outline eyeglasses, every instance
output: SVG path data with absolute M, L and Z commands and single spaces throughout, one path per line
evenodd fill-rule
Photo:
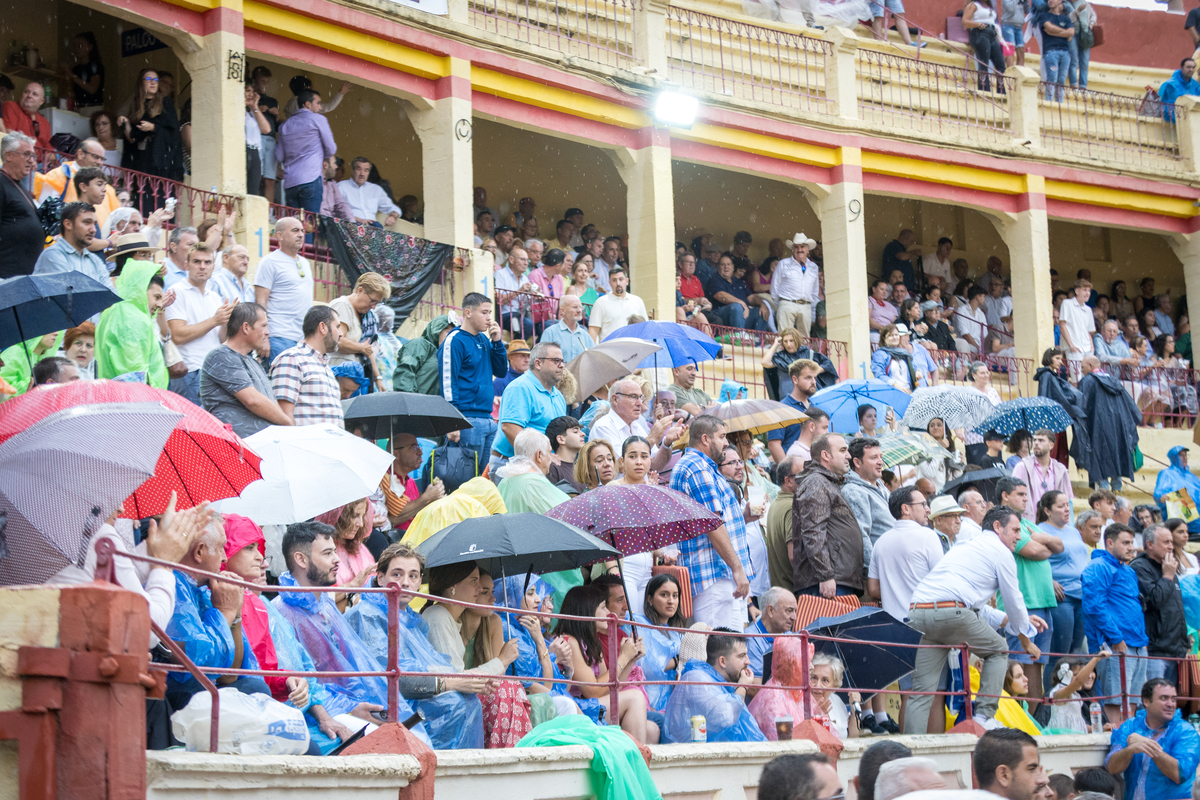
M 845 796 L 844 790 L 839 790 L 836 794 L 830 795 L 822 798 L 818 798 L 815 800 L 844 800 Z
M 156 77 L 152 77 L 146 76 L 142 79 L 146 82 L 153 83 L 158 83 L 160 78 Z
M 623 397 L 630 398 L 636 401 L 640 401 L 644 399 L 643 395 L 639 394 L 625 393 L 620 393 L 618 392 L 613 394 L 613 397 Z
M 558 357 L 544 357 L 537 360 L 547 361 L 551 362 L 557 365 L 561 365 L 565 364 L 565 359 Z

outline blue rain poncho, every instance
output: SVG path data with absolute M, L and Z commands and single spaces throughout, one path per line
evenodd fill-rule
M 317 669 L 311 657 L 298 641 L 295 630 L 274 604 L 269 602 L 263 602 L 268 618 L 268 625 L 276 655 L 279 669 L 301 672 L 311 672 Z M 319 746 L 324 756 L 340 745 L 341 740 L 336 737 L 330 737 L 321 731 L 311 711 L 314 706 L 326 706 L 329 701 L 328 694 L 315 677 L 305 678 L 309 686 L 309 701 L 307 706 L 303 709 L 311 740 Z
M 1154 491 L 1154 497 L 1162 512 L 1164 520 L 1169 517 L 1166 503 L 1163 499 L 1164 495 L 1185 489 L 1194 503 L 1200 504 L 1200 479 L 1181 463 L 1181 454 L 1188 449 L 1180 445 L 1171 449 L 1168 454 L 1170 463 L 1169 467 L 1159 472 Z M 1200 518 L 1188 522 L 1189 533 L 1200 533 Z
M 222 613 L 212 605 L 210 592 L 207 587 L 200 587 L 192 577 L 180 571 L 174 572 L 176 585 L 174 613 L 166 629 L 168 636 L 182 647 L 189 658 L 199 667 L 259 669 L 258 663 L 243 632 L 243 662 L 234 666 L 235 645 L 228 622 Z M 169 685 L 173 688 L 196 692 L 204 691 L 202 685 L 187 672 L 170 672 L 168 676 Z M 209 678 L 215 682 L 219 675 L 209 674 Z
M 510 667 L 510 674 L 540 680 L 545 678 L 537 652 L 537 648 L 531 633 L 519 623 L 519 613 L 497 611 L 502 621 L 505 640 L 517 639 L 519 652 L 517 658 Z M 520 608 L 525 589 L 525 576 L 506 576 L 494 589 L 497 605 L 513 608 Z M 603 707 L 598 700 L 571 696 L 567 684 L 552 684 L 550 694 L 568 697 L 577 704 L 584 715 L 599 724 L 603 714 Z M 531 578 L 530 584 L 537 592 L 539 608 L 543 600 L 554 595 L 554 587 L 539 578 Z M 557 665 L 556 657 L 551 652 L 550 656 L 553 670 L 552 678 L 561 680 L 566 678 Z M 526 690 L 530 689 L 531 681 L 524 684 Z M 531 702 L 540 695 L 529 695 Z
M 736 695 L 734 688 L 714 684 L 725 682 L 712 666 L 703 661 L 692 660 L 688 662 L 683 674 L 673 691 L 665 709 L 667 742 L 680 743 L 691 741 L 691 717 L 698 715 L 703 716 L 706 721 L 708 742 L 761 742 L 767 740 L 741 698 Z
M 318 670 L 351 672 L 364 671 L 383 671 L 386 664 L 380 664 L 339 612 L 327 593 L 281 592 L 273 603 L 295 630 L 300 645 L 309 653 Z M 359 703 L 367 702 L 387 707 L 387 683 L 385 677 L 357 677 L 319 678 L 319 682 L 327 693 L 326 711 L 335 716 L 352 711 Z M 398 706 L 398 722 L 413 716 L 413 709 L 402 696 Z M 433 746 L 423 723 L 411 729 L 424 743 Z M 298 584 L 288 571 L 279 577 L 280 586 L 293 586 Z
M 484 733 L 481 700 L 476 696 L 447 690 L 430 698 L 411 701 L 422 714 L 435 750 L 484 748 Z M 410 607 L 399 610 L 398 643 L 398 667 L 406 672 L 454 673 L 454 668 L 449 659 L 434 649 L 427 638 L 429 627 L 427 622 Z M 345 621 L 360 637 L 374 658 L 386 666 L 388 653 L 387 595 L 379 593 L 363 593 L 361 601 L 345 613 Z
M 666 664 L 678 657 L 683 634 L 673 631 L 664 631 L 639 628 L 638 633 L 645 643 L 646 655 L 638 662 L 648 681 L 676 681 L 678 673 L 676 669 L 666 669 Z M 645 688 L 652 708 L 660 711 L 665 709 L 674 687 L 666 685 L 646 685 Z M 641 623 L 654 624 L 644 615 L 635 615 L 634 620 Z

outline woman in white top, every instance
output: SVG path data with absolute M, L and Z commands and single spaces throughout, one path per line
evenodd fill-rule
M 859 738 L 859 721 L 851 715 L 847 706 L 834 690 L 840 688 L 843 682 L 844 667 L 839 658 L 823 653 L 819 653 L 813 656 L 810 672 L 811 699 L 830 720 L 832 732 L 840 739 Z M 850 703 L 860 703 L 861 699 L 858 692 L 849 692 Z
M 975 52 L 979 74 L 979 90 L 984 91 L 991 91 L 990 75 L 988 69 L 989 62 L 998 74 L 1003 75 L 1006 67 L 1001 43 L 1002 39 L 994 0 L 973 0 L 966 5 L 963 14 L 963 25 L 967 30 L 970 43 Z M 998 91 L 1004 93 L 1003 82 L 999 82 Z
M 1172 532 L 1174 553 L 1179 565 L 1177 572 L 1178 577 L 1200 574 L 1200 562 L 1195 555 L 1189 553 L 1184 549 L 1189 540 L 1189 535 L 1187 523 L 1183 519 L 1174 518 L 1166 520 L 1163 524 Z
M 975 361 L 969 365 L 966 377 L 971 383 L 971 388 L 985 395 L 994 407 L 1001 403 L 998 393 L 990 384 L 990 369 L 984 361 Z M 987 451 L 984 443 L 983 436 L 971 430 L 963 432 L 968 464 L 978 464 Z

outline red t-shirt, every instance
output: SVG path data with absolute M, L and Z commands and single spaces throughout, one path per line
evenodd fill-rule
M 22 110 L 17 102 L 9 100 L 4 103 L 0 110 L 5 127 L 11 132 L 15 131 L 23 133 L 37 140 L 37 144 L 44 148 L 50 148 L 51 128 L 49 121 L 42 114 L 37 114 L 32 119 Z
M 686 299 L 693 299 L 705 297 L 704 292 L 699 279 L 694 274 L 690 276 L 683 276 L 681 279 L 681 294 Z

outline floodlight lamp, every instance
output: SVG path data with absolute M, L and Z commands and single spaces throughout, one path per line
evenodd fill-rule
M 683 128 L 692 128 L 698 109 L 698 100 L 694 97 L 671 91 L 665 90 L 658 95 L 655 102 L 654 115 L 657 121 L 666 125 Z

